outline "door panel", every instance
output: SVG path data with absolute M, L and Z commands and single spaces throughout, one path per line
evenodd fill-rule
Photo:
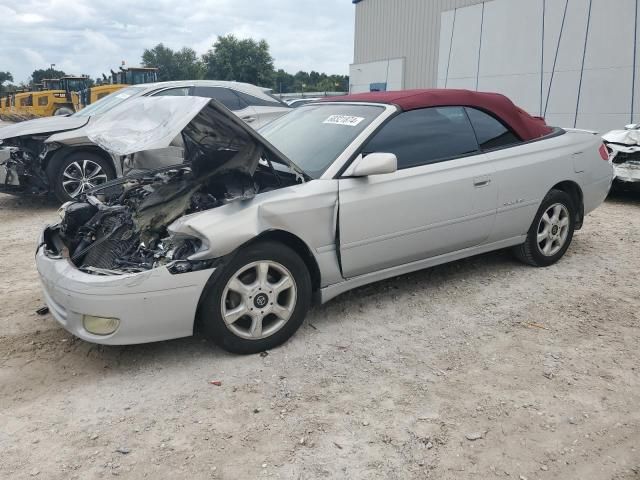
M 483 244 L 490 236 L 495 218 L 498 192 L 497 185 L 492 179 L 493 169 L 487 155 L 477 154 L 468 157 L 404 169 L 391 174 L 379 175 L 363 178 L 345 178 L 339 180 L 339 236 L 342 267 L 344 276 L 348 278 L 399 265 Z

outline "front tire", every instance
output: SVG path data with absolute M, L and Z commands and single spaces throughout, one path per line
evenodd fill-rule
M 61 203 L 77 198 L 84 191 L 111 180 L 115 179 L 116 175 L 112 163 L 96 153 L 81 151 L 53 158 L 47 167 L 47 173 L 50 184 L 50 189 Z
M 551 190 L 544 199 L 538 211 L 528 232 L 525 243 L 514 248 L 514 252 L 517 258 L 523 262 L 538 267 L 545 267 L 554 264 L 564 255 L 571 243 L 575 229 L 576 207 L 572 199 L 566 192 L 558 190 Z
M 311 302 L 311 281 L 309 272 L 303 260 L 295 251 L 283 244 L 272 242 L 259 242 L 241 249 L 223 269 L 219 275 L 214 275 L 205 289 L 198 313 L 198 323 L 209 338 L 218 345 L 229 352 L 241 354 L 257 353 L 280 345 L 290 338 L 303 322 Z

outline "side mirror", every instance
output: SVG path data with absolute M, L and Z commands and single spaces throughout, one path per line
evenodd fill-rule
M 388 174 L 397 171 L 397 158 L 395 154 L 389 153 L 371 153 L 364 157 L 360 155 L 355 159 L 353 163 L 345 173 L 345 176 L 356 177 L 363 177 L 382 174 Z

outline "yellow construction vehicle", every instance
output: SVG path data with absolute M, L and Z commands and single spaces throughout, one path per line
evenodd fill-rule
M 68 115 L 75 112 L 73 97 L 74 92 L 86 89 L 89 83 L 89 78 L 85 76 L 66 76 L 59 79 L 43 79 L 41 90 L 32 92 L 31 113 L 36 116 Z
M 11 95 L 11 97 L 5 101 L 4 113 L 11 113 L 24 116 L 42 117 L 56 115 L 68 115 L 75 112 L 72 95 L 74 91 L 86 89 L 89 81 L 88 77 L 82 76 L 66 76 L 59 79 L 43 79 L 41 84 L 34 85 L 34 89 L 30 91 L 17 92 Z
M 127 86 L 132 85 L 157 82 L 157 75 L 158 69 L 151 67 L 120 67 L 120 71 L 117 72 L 111 71 L 111 79 L 103 74 L 103 82 L 82 90 L 77 91 L 72 95 L 74 106 L 77 111 L 114 92 Z
M 10 94 L 4 94 L 0 100 L 0 115 L 7 115 L 9 112 L 10 107 L 11 103 L 11 98 Z

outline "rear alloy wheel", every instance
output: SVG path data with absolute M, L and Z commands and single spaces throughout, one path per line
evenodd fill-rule
M 304 262 L 297 253 L 285 245 L 271 242 L 262 242 L 247 247 L 236 254 L 220 274 L 214 276 L 205 290 L 198 315 L 198 320 L 204 331 L 214 342 L 230 352 L 246 354 L 260 352 L 284 343 L 300 326 L 309 308 L 311 297 L 311 283 L 309 273 Z
M 544 199 L 528 232 L 526 242 L 519 246 L 515 247 L 514 252 L 520 260 L 531 265 L 541 267 L 551 265 L 556 262 L 564 255 L 570 244 L 573 236 L 575 225 L 575 207 L 571 198 L 567 193 L 559 190 L 551 190 Z
M 47 169 L 52 189 L 56 196 L 62 203 L 76 198 L 87 190 L 102 184 L 115 178 L 115 173 L 112 165 L 102 157 L 93 153 L 87 152 L 79 152 L 57 159 L 53 160 Z
M 568 237 L 570 220 L 569 213 L 566 206 L 557 202 L 549 207 L 540 219 L 537 231 L 537 242 L 538 250 L 544 255 L 548 257 L 552 257 L 560 251 L 565 244 Z

